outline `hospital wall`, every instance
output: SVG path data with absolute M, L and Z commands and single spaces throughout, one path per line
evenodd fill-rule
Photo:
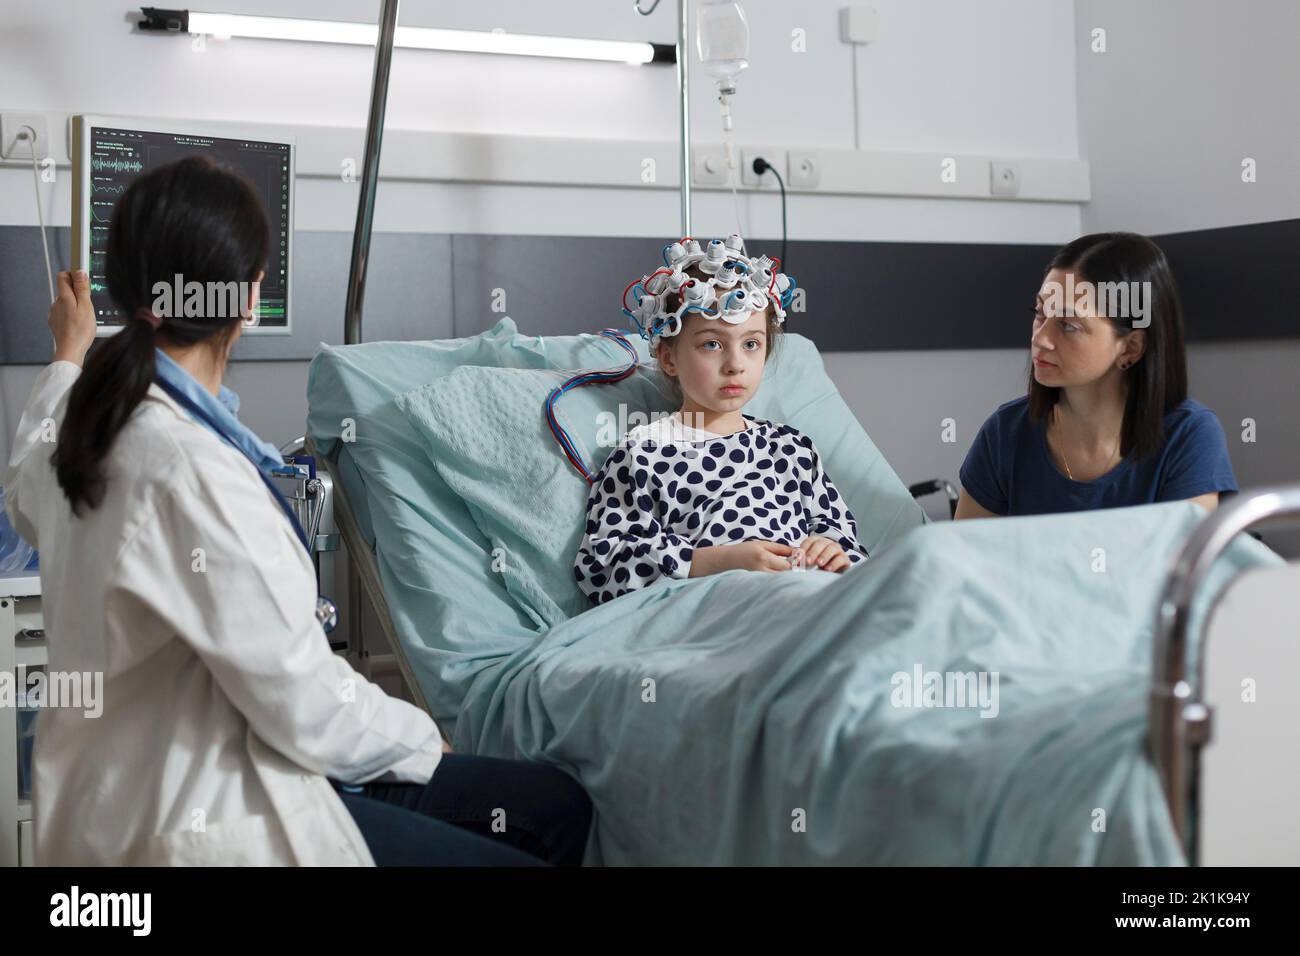
M 734 104 L 737 141 L 848 149 L 854 145 L 852 58 L 857 57 L 861 145 L 871 148 L 1074 158 L 1078 156 L 1074 86 L 1073 8 L 1069 2 L 1003 1 L 984 11 L 954 0 L 921 7 L 903 2 L 883 3 L 881 45 L 857 50 L 838 41 L 837 3 L 789 4 L 751 0 L 752 60 Z M 372 56 L 362 49 L 255 41 L 212 43 L 199 55 L 181 38 L 140 37 L 128 30 L 121 10 L 102 4 L 55 0 L 40 10 L 5 15 L 3 109 L 89 111 L 256 122 L 364 126 Z M 676 80 L 672 68 L 630 68 L 398 50 L 395 56 L 387 119 L 389 128 L 511 132 L 547 136 L 635 137 L 674 141 L 677 136 Z M 674 190 L 457 185 L 384 181 L 378 193 L 376 231 L 663 237 L 677 234 L 680 216 Z M 1078 204 L 878 197 L 791 196 L 790 236 L 809 239 L 1056 244 L 1078 233 Z M 519 2 L 429 3 L 405 0 L 401 12 L 405 23 L 673 41 L 672 0 L 651 17 L 638 17 L 628 4 L 595 0 L 543 6 Z M 250 425 L 279 442 L 302 432 L 306 362 L 236 363 L 229 374 Z M 297 229 L 350 233 L 354 224 L 356 185 L 312 177 L 299 181 Z M 954 476 L 960 450 L 949 447 L 936 463 L 909 449 L 937 430 L 929 412 L 878 423 L 872 394 L 853 395 L 865 424 L 912 437 L 895 445 L 901 475 L 938 472 Z M 376 14 L 378 3 L 222 2 L 230 12 L 365 19 Z M 0 167 L 0 224 L 35 225 L 30 169 Z M 730 193 L 700 191 L 695 194 L 695 232 L 724 234 L 736 226 Z M 776 196 L 741 194 L 742 219 L 750 235 L 780 236 L 780 208 Z M 1007 383 L 988 390 L 988 402 L 1019 387 L 1003 373 L 1016 359 L 1000 352 L 971 351 L 965 357 L 975 380 Z M 0 395 L 11 434 L 36 367 L 0 368 Z M 714 94 L 701 79 L 692 93 L 693 136 L 716 141 L 719 125 Z M 69 194 L 66 176 L 43 196 L 48 222 L 68 223 Z M 390 292 L 372 280 L 366 311 L 381 314 Z M 927 379 L 925 355 L 901 357 L 917 382 Z M 805 29 L 809 53 L 791 52 L 791 31 Z M 592 329 L 618 321 L 613 314 L 590 317 Z M 963 395 L 952 394 L 952 407 L 975 408 Z M 871 364 L 870 356 L 835 356 L 851 363 Z
M 1091 166 L 1092 198 L 1081 210 L 1083 231 L 1119 228 L 1181 238 L 1205 230 L 1234 226 L 1232 255 L 1278 259 L 1267 223 L 1300 219 L 1300 126 L 1295 119 L 1295 91 L 1300 88 L 1300 66 L 1295 41 L 1300 35 L 1300 5 L 1288 0 L 1250 0 L 1241 4 L 1203 0 L 1077 0 L 1076 33 L 1086 40 L 1098 26 L 1107 28 L 1108 52 L 1097 56 L 1081 45 L 1077 64 L 1079 147 Z M 1274 275 L 1258 277 L 1249 308 L 1216 310 L 1212 321 L 1241 334 L 1242 340 L 1191 344 L 1189 356 L 1191 395 L 1215 410 L 1226 431 L 1236 475 L 1243 488 L 1300 480 L 1300 309 L 1293 291 L 1297 243 L 1289 240 Z M 1300 556 L 1300 531 L 1268 531 L 1269 544 L 1291 557 Z M 1280 318 L 1290 337 L 1246 342 L 1253 326 Z M 1255 424 L 1255 442 L 1242 441 L 1245 419 Z M 1242 174 L 1245 160 L 1253 160 L 1254 182 Z M 1189 314 L 1199 304 L 1184 301 Z
M 1295 15 L 1285 0 L 1258 0 L 1243 7 L 1153 0 L 1134 5 L 1086 0 L 878 0 L 882 36 L 871 46 L 852 48 L 838 40 L 838 3 L 749 0 L 753 67 L 742 76 L 734 107 L 737 142 L 808 148 L 854 148 L 1090 161 L 1091 202 L 791 194 L 788 213 L 791 238 L 845 242 L 954 242 L 1056 246 L 1089 229 L 1128 228 L 1157 233 L 1297 217 L 1296 186 L 1277 172 L 1296 140 L 1266 118 L 1288 114 L 1284 92 L 1298 88 L 1294 56 L 1256 57 L 1245 37 L 1295 36 Z M 0 43 L 0 110 L 109 113 L 361 129 L 365 122 L 372 57 L 365 49 L 262 41 L 213 42 L 197 53 L 184 38 L 133 34 L 121 8 L 88 0 L 52 0 L 5 13 Z M 677 138 L 675 74 L 669 70 L 397 50 L 394 57 L 388 128 L 671 141 Z M 1023 390 L 1026 356 L 1023 348 L 947 349 L 939 331 L 913 350 L 826 353 L 826 366 L 860 419 L 904 480 L 955 476 L 983 416 Z M 378 192 L 376 234 L 523 234 L 661 238 L 677 234 L 680 213 L 674 189 L 385 181 Z M 1232 441 L 1234 464 L 1244 486 L 1300 477 L 1298 410 L 1291 397 L 1300 341 L 1194 344 L 1191 349 L 1193 395 L 1215 408 L 1232 439 L 1242 416 L 1258 418 L 1262 435 L 1254 446 Z M 638 17 L 628 1 L 574 0 L 558 6 L 487 0 L 473 4 L 405 0 L 404 24 L 673 41 L 672 0 L 649 18 Z M 235 361 L 227 380 L 242 396 L 245 421 L 278 443 L 303 432 L 307 361 Z M 301 234 L 350 234 L 355 220 L 356 184 L 314 175 L 299 181 L 296 227 Z M 373 20 L 379 3 L 223 0 L 223 11 Z M 1221 150 L 1271 157 L 1252 193 L 1231 177 L 1215 177 L 1207 143 L 1226 128 L 1250 145 Z M 36 225 L 31 170 L 0 167 L 0 227 Z M 780 236 L 780 200 L 766 192 L 740 194 L 740 221 L 749 236 Z M 693 232 L 712 236 L 736 228 L 730 193 L 697 191 Z M 38 366 L 0 366 L 5 439 L 11 434 Z M 371 281 L 366 312 L 377 323 L 387 310 L 409 308 L 411 276 Z M 692 92 L 692 137 L 716 141 L 718 120 L 712 93 L 701 80 Z M 47 222 L 67 226 L 71 201 L 67 174 L 41 192 Z M 850 321 L 924 322 L 923 316 L 876 315 L 868 301 Z M 430 313 L 419 322 L 431 338 L 452 333 L 448 317 Z M 1108 27 L 1109 52 L 1093 55 L 1088 44 L 1094 23 Z M 1133 109 L 1132 89 L 1153 86 L 1159 108 Z M 613 308 L 590 319 L 592 330 L 619 321 Z M 942 441 L 944 418 L 956 420 L 956 442 Z M 806 31 L 807 53 L 793 50 L 794 30 Z M 2 278 L 41 286 L 44 274 Z M 613 289 L 619 277 L 593 276 Z M 918 273 L 917 284 L 943 279 Z
M 1124 229 L 1159 236 L 1300 218 L 1300 130 L 1292 120 L 1300 74 L 1293 43 L 1300 34 L 1300 6 L 1288 0 L 1255 0 L 1240 5 L 1210 0 L 1077 0 L 1074 34 L 1079 151 L 1090 164 L 1091 200 L 1080 206 L 1080 232 Z M 905 353 L 836 352 L 825 356 L 829 371 L 890 462 L 908 481 L 930 476 L 953 477 L 985 411 L 1014 396 L 1028 371 L 1027 353 L 929 350 Z M 1236 474 L 1243 488 L 1300 479 L 1300 335 L 1276 340 L 1193 342 L 1189 348 L 1191 395 L 1215 410 L 1226 431 Z M 1300 333 L 1300 317 L 1286 275 L 1276 277 L 1276 307 L 1290 315 L 1291 329 Z M 1271 531 L 1269 542 L 1288 555 L 1300 555 L 1300 533 Z M 1259 315 L 1223 313 L 1214 320 L 1245 330 Z M 942 443 L 940 422 L 949 416 L 957 419 L 957 442 Z M 1257 181 L 1242 182 L 1242 160 L 1256 160 Z M 1092 52 L 1093 30 L 1105 29 L 1106 52 Z M 1244 419 L 1255 422 L 1255 442 L 1242 442 Z

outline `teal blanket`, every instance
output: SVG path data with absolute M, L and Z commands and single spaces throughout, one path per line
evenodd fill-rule
M 1185 863 L 1144 748 L 1155 606 L 1168 566 L 1204 511 L 1186 502 L 1081 514 L 936 524 L 916 528 L 871 561 L 838 575 L 817 570 L 768 574 L 737 570 L 707 578 L 664 582 L 580 614 L 480 674 L 466 698 L 455 742 L 460 748 L 545 761 L 566 768 L 584 783 L 598 810 L 587 862 L 610 864 L 1055 864 L 1169 865 Z M 1241 537 L 1220 560 L 1202 600 L 1240 569 L 1279 561 L 1259 543 Z

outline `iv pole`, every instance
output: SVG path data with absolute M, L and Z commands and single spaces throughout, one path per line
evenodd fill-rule
M 371 97 L 364 149 L 364 160 L 350 265 L 345 312 L 345 345 L 362 343 L 363 307 L 389 79 L 399 0 L 383 0 L 376 44 Z M 681 236 L 691 235 L 691 166 L 689 128 L 689 82 L 688 17 L 690 0 L 678 0 L 678 34 L 675 50 L 680 99 L 680 128 Z M 647 10 L 642 10 L 638 1 L 634 6 L 638 13 L 649 16 L 658 5 L 658 0 Z
M 371 98 L 364 150 L 364 161 L 347 290 L 344 344 L 359 344 L 362 340 L 362 314 L 381 150 L 388 85 L 399 0 L 383 0 L 376 46 Z
M 688 26 L 689 0 L 678 0 L 677 5 L 678 34 L 675 49 L 680 102 L 679 116 L 680 124 L 680 167 L 681 237 L 691 236 L 691 158 L 689 128 L 689 71 Z M 634 11 L 643 16 L 650 16 L 657 8 L 661 0 L 657 0 L 647 9 L 641 9 L 640 0 L 634 0 Z
M 678 0 L 677 72 L 680 98 L 680 131 L 681 163 L 680 167 L 682 236 L 691 236 L 691 160 L 689 118 L 689 76 L 688 19 L 689 0 Z

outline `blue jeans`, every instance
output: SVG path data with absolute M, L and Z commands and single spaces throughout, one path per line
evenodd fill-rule
M 358 826 L 378 866 L 442 866 L 581 865 L 592 820 L 591 802 L 582 787 L 563 771 L 545 765 L 466 754 L 444 753 L 428 784 L 378 783 L 350 786 L 331 781 Z

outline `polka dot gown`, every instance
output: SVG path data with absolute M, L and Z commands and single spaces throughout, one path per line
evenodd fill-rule
M 636 428 L 609 455 L 590 488 L 585 532 L 575 561 L 574 574 L 580 588 L 593 603 L 603 603 L 652 583 L 663 576 L 688 578 L 694 548 L 760 539 L 800 546 L 811 534 L 837 541 L 853 565 L 869 557 L 857 539 L 856 521 L 823 467 L 813 441 L 790 426 L 746 416 L 748 429 L 699 441 L 675 440 L 656 442 Z

